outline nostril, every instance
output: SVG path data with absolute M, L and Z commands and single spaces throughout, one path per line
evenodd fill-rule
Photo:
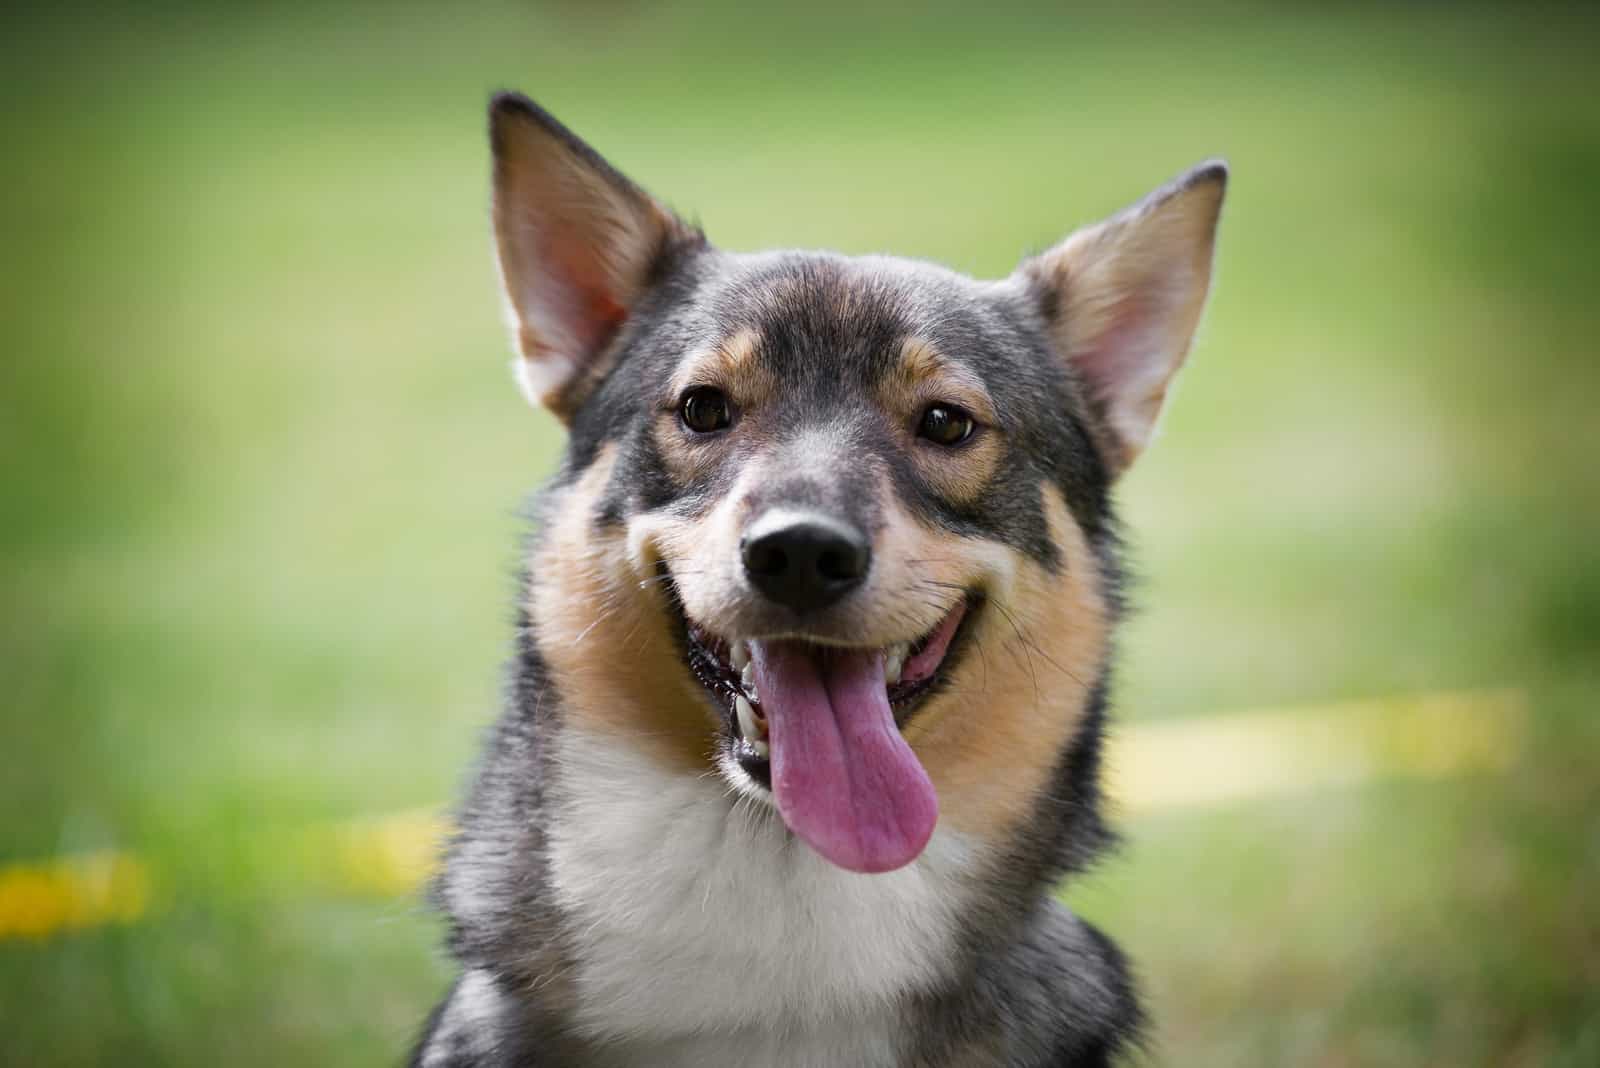
M 826 548 L 817 558 L 817 569 L 823 578 L 834 581 L 844 581 L 856 577 L 858 573 L 849 560 L 845 551 Z
M 774 576 L 782 574 L 788 567 L 788 558 L 782 547 L 767 542 L 754 545 L 746 555 L 746 567 L 753 573 L 765 576 Z

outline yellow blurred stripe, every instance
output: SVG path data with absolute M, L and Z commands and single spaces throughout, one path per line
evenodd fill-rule
M 58 931 L 132 922 L 143 916 L 150 902 L 150 874 L 144 862 L 128 852 L 102 851 L 32 864 L 11 865 L 0 869 L 0 938 L 43 938 Z
M 1134 726 L 1114 731 L 1107 751 L 1107 788 L 1115 803 L 1134 814 L 1241 801 L 1389 777 L 1425 779 L 1506 769 L 1521 752 L 1528 700 L 1519 690 L 1482 692 L 1446 693 L 1279 709 Z M 150 873 L 145 863 L 131 853 L 107 851 L 36 863 L 0 867 L 0 938 L 36 938 L 97 925 L 133 922 L 145 913 L 150 904 Z M 392 897 L 413 894 L 432 872 L 450 825 L 438 809 L 411 810 L 380 818 L 306 830 L 305 838 L 313 882 L 347 893 Z
M 342 825 L 335 834 L 335 883 L 346 890 L 354 893 L 396 896 L 413 892 L 433 873 L 441 847 L 452 828 L 441 812 L 434 809 L 418 809 L 371 821 Z
M 1426 778 L 1505 770 L 1521 751 L 1528 703 L 1521 691 L 1499 690 L 1358 701 L 1310 708 L 1289 708 L 1135 726 L 1115 733 L 1107 754 L 1107 786 L 1110 796 L 1127 811 L 1138 813 L 1236 801 L 1384 778 Z

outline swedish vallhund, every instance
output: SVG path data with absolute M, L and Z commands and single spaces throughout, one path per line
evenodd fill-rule
M 1113 627 L 1119 615 L 1119 554 L 1111 486 L 1147 443 L 1170 381 L 1186 355 L 1206 296 L 1226 167 L 1207 162 L 1111 219 L 1077 232 L 999 281 L 977 281 L 925 262 L 795 251 L 742 255 L 718 250 L 530 100 L 508 93 L 492 101 L 493 220 L 521 387 L 562 421 L 570 434 L 560 471 L 536 499 L 537 530 L 527 546 L 506 711 L 491 735 L 437 888 L 462 974 L 429 1021 L 412 1063 L 423 1066 L 1085 1066 L 1106 1064 L 1136 1040 L 1141 1014 L 1119 949 L 1053 898 L 1058 882 L 1107 847 L 1098 780 Z

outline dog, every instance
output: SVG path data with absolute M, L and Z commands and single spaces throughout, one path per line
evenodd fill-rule
M 977 281 L 926 262 L 803 251 L 721 252 L 527 97 L 504 92 L 490 102 L 494 234 L 521 389 L 563 422 L 569 436 L 560 470 L 534 500 L 504 714 L 492 730 L 434 891 L 461 974 L 428 1020 L 411 1062 L 420 1066 L 1101 1066 L 1137 1044 L 1143 1017 L 1119 948 L 1055 899 L 1053 890 L 1112 844 L 1098 786 L 1114 626 L 1124 610 L 1112 486 L 1145 446 L 1203 311 L 1227 172 L 1223 162 L 1203 163 L 1130 208 L 1028 259 L 1003 281 Z

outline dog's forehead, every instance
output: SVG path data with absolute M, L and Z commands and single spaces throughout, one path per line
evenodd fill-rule
M 729 257 L 709 283 L 705 306 L 709 312 L 708 328 L 721 338 L 750 338 L 761 361 L 786 382 L 872 377 L 885 373 L 902 357 L 907 340 L 916 339 L 948 350 L 953 357 L 975 356 L 985 348 L 986 327 L 996 316 L 984 285 L 935 265 L 886 257 L 847 257 L 823 253 L 786 252 Z

